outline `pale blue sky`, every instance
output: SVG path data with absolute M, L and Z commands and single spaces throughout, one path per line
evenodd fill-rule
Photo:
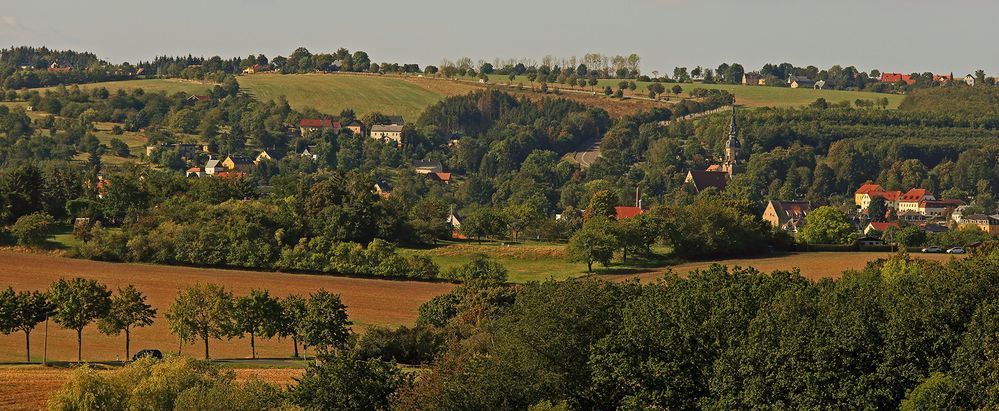
M 999 25 L 999 1 L 989 0 L 603 0 L 511 0 L 487 2 L 444 0 L 405 1 L 393 0 L 322 1 L 318 0 L 73 0 L 23 1 L 3 0 L 0 9 L 0 46 L 32 45 L 89 50 L 113 62 L 145 60 L 157 55 L 244 56 L 248 54 L 286 55 L 299 45 L 313 52 L 333 51 L 340 47 L 367 50 L 374 61 L 413 62 L 423 65 L 438 63 L 443 57 L 480 59 L 582 55 L 588 52 L 611 54 L 639 53 L 643 71 L 672 71 L 673 66 L 716 66 L 722 62 L 739 62 L 754 70 L 768 62 L 827 67 L 833 64 L 854 65 L 863 70 L 915 72 L 951 72 L 962 75 L 980 68 L 991 74 L 999 74 Z

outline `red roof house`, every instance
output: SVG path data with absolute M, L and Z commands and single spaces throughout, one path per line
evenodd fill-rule
M 915 80 L 911 79 L 911 75 L 898 73 L 882 73 L 881 82 L 884 83 L 896 83 L 903 80 L 906 84 L 911 85 L 915 83 Z
M 616 215 L 615 216 L 617 220 L 620 220 L 634 217 L 642 214 L 645 212 L 640 207 L 622 206 L 616 206 L 615 211 Z

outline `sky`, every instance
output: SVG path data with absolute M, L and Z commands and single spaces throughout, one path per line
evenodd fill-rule
M 868 70 L 969 74 L 980 68 L 991 74 L 999 73 L 999 48 L 994 45 L 999 33 L 999 1 L 991 0 L 599 0 L 509 0 L 488 2 L 447 0 L 169 0 L 63 0 L 29 1 L 0 0 L 0 46 L 27 45 L 90 51 L 114 63 L 149 60 L 158 55 L 243 56 L 250 54 L 285 55 L 302 45 L 314 53 L 334 51 L 339 48 L 367 51 L 374 62 L 437 64 L 444 58 L 470 57 L 474 61 L 500 59 L 580 56 L 593 52 L 609 55 L 639 53 L 642 72 L 672 72 L 673 66 L 714 67 L 723 62 L 743 64 L 747 70 L 756 70 L 766 63 L 789 62 L 798 66 L 814 65 L 823 69 L 836 64 Z

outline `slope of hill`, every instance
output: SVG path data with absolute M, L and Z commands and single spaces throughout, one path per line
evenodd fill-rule
M 143 79 L 141 80 L 132 80 L 104 82 L 81 84 L 77 86 L 83 90 L 89 90 L 102 87 L 114 92 L 121 89 L 128 90 L 141 88 L 148 92 L 154 92 L 163 91 L 169 94 L 180 92 L 188 94 L 204 94 L 208 93 L 214 84 L 195 81 L 179 79 Z M 44 88 L 40 90 L 52 89 L 50 88 Z
M 813 102 L 819 98 L 825 98 L 830 104 L 844 101 L 853 102 L 858 99 L 873 100 L 887 97 L 889 101 L 889 108 L 897 108 L 903 96 L 891 94 L 857 91 L 798 89 L 793 89 L 786 87 L 746 86 L 739 84 L 719 84 L 686 83 L 680 84 L 683 96 L 695 89 L 720 89 L 735 94 L 738 104 L 751 107 L 794 107 L 806 105 Z M 596 92 L 608 85 L 616 91 L 620 79 L 600 79 L 596 87 Z M 638 81 L 636 91 L 626 91 L 625 95 L 646 95 L 649 82 Z M 496 84 L 505 84 L 510 82 L 509 77 L 502 75 L 491 75 L 490 82 Z M 521 83 L 529 87 L 531 83 L 526 76 L 519 76 L 514 80 L 514 84 Z M 664 83 L 668 92 L 676 83 Z M 568 86 L 559 84 L 560 89 Z M 587 85 L 583 90 L 591 90 Z
M 437 81 L 428 79 L 381 76 L 338 74 L 298 74 L 290 75 L 262 74 L 260 75 L 239 76 L 238 80 L 241 88 L 261 101 L 273 100 L 283 95 L 294 109 L 298 110 L 310 107 L 325 113 L 337 114 L 346 109 L 352 109 L 360 116 L 374 111 L 389 115 L 401 115 L 408 119 L 415 121 L 426 107 L 439 101 L 448 96 L 466 93 L 481 88 L 476 85 Z
M 904 98 L 899 107 L 902 110 L 918 112 L 930 112 L 971 115 L 985 115 L 992 116 L 999 115 L 999 89 L 992 87 L 969 87 L 957 85 L 959 86 L 922 89 L 915 90 Z

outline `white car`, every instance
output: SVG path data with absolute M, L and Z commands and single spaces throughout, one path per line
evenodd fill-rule
M 928 246 L 930 247 L 923 248 L 921 251 L 924 253 L 941 253 L 945 251 L 940 247 L 936 246 Z
M 964 254 L 966 250 L 962 247 L 955 247 L 948 249 L 946 252 L 949 254 Z

